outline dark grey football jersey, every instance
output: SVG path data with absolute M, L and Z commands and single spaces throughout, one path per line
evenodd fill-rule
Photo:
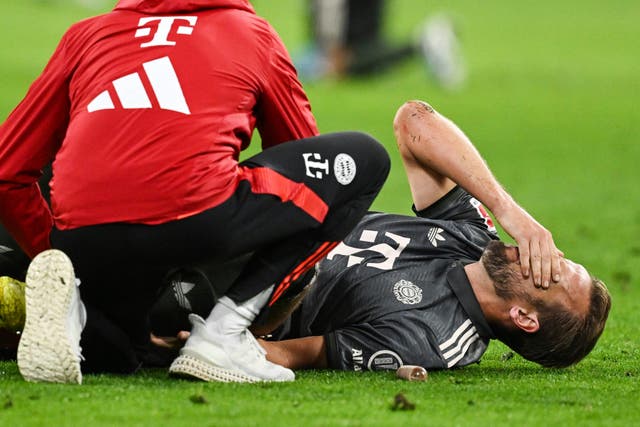
M 348 370 L 366 370 L 395 369 L 404 364 L 415 364 L 430 369 L 464 366 L 477 361 L 486 349 L 492 333 L 483 316 L 463 268 L 466 263 L 478 260 L 484 248 L 491 239 L 497 239 L 495 229 L 481 205 L 461 188 L 456 188 L 417 217 L 380 213 L 369 213 L 341 244 L 317 265 L 317 273 L 312 290 L 292 317 L 286 335 L 279 338 L 291 338 L 313 335 L 325 335 L 330 368 Z

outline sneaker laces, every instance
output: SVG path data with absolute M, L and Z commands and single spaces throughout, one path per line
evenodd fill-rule
M 249 343 L 254 350 L 258 353 L 260 358 L 266 358 L 266 351 L 258 342 L 252 333 L 247 329 L 246 328 L 243 334 L 244 334 L 245 338 Z

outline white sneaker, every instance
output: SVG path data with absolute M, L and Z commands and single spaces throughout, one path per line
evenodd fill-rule
M 420 38 L 420 45 L 423 56 L 429 70 L 440 85 L 448 89 L 457 89 L 461 87 L 466 78 L 466 68 L 464 63 L 458 38 L 452 20 L 445 15 L 436 15 L 428 20 L 424 25 Z
M 219 300 L 206 321 L 199 316 L 191 314 L 189 318 L 193 326 L 190 337 L 168 371 L 172 374 L 197 378 L 206 381 L 232 382 L 291 381 L 295 380 L 295 374 L 289 369 L 266 360 L 266 353 L 248 329 L 251 322 L 257 313 L 251 306 L 258 307 L 262 306 L 253 304 L 256 297 L 238 306 L 226 296 Z M 248 312 L 253 312 L 254 316 L 247 316 Z M 257 297 L 264 296 L 265 291 Z M 270 296 L 270 288 L 266 296 Z
M 75 277 L 73 266 L 67 255 L 58 250 L 48 250 L 41 253 L 34 258 L 29 267 L 26 280 L 26 323 L 19 344 L 17 356 L 18 368 L 25 380 L 33 382 L 82 383 L 82 376 L 80 366 L 81 357 L 80 336 L 86 321 L 86 312 L 77 289 L 79 282 Z

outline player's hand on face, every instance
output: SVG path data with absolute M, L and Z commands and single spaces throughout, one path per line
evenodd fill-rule
M 557 249 L 554 243 L 550 232 L 543 228 L 538 232 L 534 233 L 531 237 L 524 237 L 525 243 L 518 242 L 520 246 L 520 261 L 522 269 L 522 273 L 524 277 L 532 276 L 534 284 L 538 288 L 548 289 L 551 282 L 558 282 L 560 279 L 560 260 L 564 255 L 561 251 Z
M 520 264 L 524 278 L 532 277 L 535 286 L 547 289 L 552 281 L 556 282 L 560 281 L 560 259 L 565 255 L 556 247 L 551 233 L 520 207 L 516 206 L 507 210 L 499 216 L 496 214 L 498 221 L 506 232 L 515 240 L 519 248 Z

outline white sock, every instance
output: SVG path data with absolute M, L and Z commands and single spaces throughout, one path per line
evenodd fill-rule
M 207 329 L 221 333 L 228 334 L 240 333 L 250 326 L 253 321 L 257 316 L 262 308 L 266 305 L 274 287 L 273 285 L 243 303 L 237 304 L 227 296 L 221 297 L 210 313 L 206 320 Z

